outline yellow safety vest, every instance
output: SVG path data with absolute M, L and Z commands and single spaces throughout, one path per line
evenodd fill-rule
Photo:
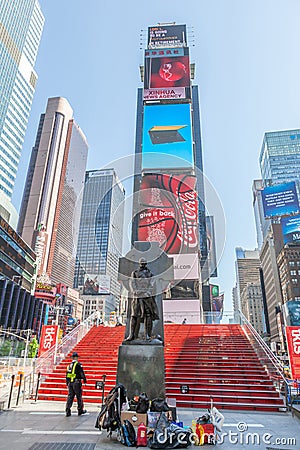
M 67 376 L 66 376 L 72 383 L 75 380 L 76 376 L 75 370 L 76 366 L 79 363 L 76 361 L 73 363 L 73 362 L 68 366 L 67 371 Z M 71 369 L 71 365 L 73 364 L 72 370 Z

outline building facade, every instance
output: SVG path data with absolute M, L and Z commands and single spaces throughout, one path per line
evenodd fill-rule
M 278 328 L 278 322 L 277 313 L 282 304 L 282 297 L 281 286 L 277 262 L 277 258 L 283 246 L 283 241 L 281 227 L 279 224 L 271 224 L 269 231 L 265 239 L 260 252 L 260 257 L 263 281 L 266 305 L 269 322 L 270 342 L 274 342 L 283 345 L 280 337 L 282 334 L 282 330 Z
M 0 277 L 0 325 L 2 329 L 11 331 L 18 334 L 20 331 L 29 329 L 34 331 L 37 335 L 39 337 L 42 325 L 47 323 L 47 305 L 42 300 L 38 299 L 21 286 L 13 281 Z
M 285 183 L 291 181 L 295 181 L 300 179 L 300 129 L 296 129 L 294 130 L 290 130 L 271 132 L 265 133 L 262 146 L 259 160 L 262 178 L 264 186 Z
M 264 310 L 263 297 L 261 285 L 261 264 L 258 250 L 246 250 L 240 247 L 236 248 L 236 289 L 234 288 L 234 293 L 233 297 L 234 303 L 234 311 L 238 309 L 242 312 L 258 333 L 262 335 L 266 333 L 265 317 Z
M 62 282 L 71 287 L 73 283 L 80 213 L 88 149 L 87 141 L 82 131 L 73 119 L 73 111 L 67 100 L 60 97 L 48 99 L 46 111 L 41 117 L 36 138 L 35 146 L 33 147 L 21 206 L 18 230 L 26 242 L 33 247 L 37 255 L 38 275 L 47 273 L 53 284 Z
M 261 284 L 248 283 L 241 293 L 241 300 L 242 310 L 246 318 L 260 335 L 263 336 L 266 334 L 266 330 L 264 316 L 264 311 L 262 297 L 262 293 Z
M 113 168 L 103 170 L 95 170 L 86 172 L 78 239 L 78 243 L 74 281 L 74 288 L 79 288 L 85 301 L 84 308 L 84 319 L 96 310 L 105 315 L 113 311 L 120 301 L 120 285 L 118 281 L 118 269 L 119 259 L 122 254 L 124 207 L 125 191 Z
M 15 229 L 17 224 L 17 215 L 15 209 L 10 203 L 12 195 L 30 111 L 37 79 L 37 75 L 34 69 L 44 23 L 44 18 L 38 0 L 0 1 L 0 77 L 1 81 L 0 88 L 0 213 Z
M 0 277 L 4 279 L 10 280 L 16 283 L 30 293 L 33 295 L 36 277 L 36 255 L 30 247 L 26 243 L 8 223 L 4 218 L 0 216 Z

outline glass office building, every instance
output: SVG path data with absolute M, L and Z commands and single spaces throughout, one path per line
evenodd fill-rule
M 46 113 L 41 115 L 35 144 L 32 150 L 22 202 L 18 227 L 18 231 L 26 242 L 33 248 L 37 255 L 37 264 L 38 276 L 47 273 L 53 283 L 63 283 L 70 287 L 73 285 L 77 240 L 78 236 L 79 220 L 84 183 L 88 150 L 88 144 L 84 134 L 73 118 L 73 111 L 67 100 L 61 97 L 48 99 Z
M 115 305 L 120 296 L 120 286 L 118 282 L 118 265 L 122 252 L 124 205 L 125 191 L 113 169 L 105 169 L 101 170 L 86 171 L 78 239 L 74 284 L 74 288 L 83 288 L 83 295 L 88 295 L 85 299 L 85 311 L 83 315 L 87 316 L 96 309 L 108 313 Z M 86 280 L 97 280 L 97 288 L 93 290 Z M 110 306 L 104 305 L 108 302 Z
M 295 181 L 300 179 L 300 129 L 292 130 L 270 132 L 265 133 L 259 160 L 264 186 L 285 183 L 291 181 Z
M 12 217 L 15 213 L 13 206 L 10 212 L 10 202 L 12 195 L 30 110 L 37 80 L 37 75 L 34 68 L 44 23 L 44 18 L 38 0 L 17 0 L 7 1 L 1 0 L 0 5 L 0 77 L 1 81 L 0 86 L 0 202 L 2 206 L 0 212 L 4 218 L 14 224 L 16 218 Z

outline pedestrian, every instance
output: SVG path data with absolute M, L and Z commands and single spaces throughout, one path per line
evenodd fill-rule
M 82 397 L 82 380 L 86 385 L 86 379 L 84 371 L 81 364 L 78 360 L 79 357 L 77 352 L 72 353 L 72 361 L 67 368 L 66 375 L 66 382 L 68 389 L 68 396 L 66 406 L 66 417 L 71 416 L 71 408 L 76 394 L 77 402 L 78 416 L 85 414 L 87 412 L 84 408 Z
M 183 319 L 182 324 L 186 324 L 187 320 L 185 317 L 184 320 Z

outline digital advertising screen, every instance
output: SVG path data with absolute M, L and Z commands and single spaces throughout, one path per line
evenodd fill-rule
M 189 168 L 193 167 L 194 162 L 193 153 L 192 127 L 191 124 L 191 109 L 190 104 L 168 104 L 166 105 L 153 105 L 144 107 L 143 139 L 142 140 L 142 170 L 150 169 Z
M 156 25 L 158 26 L 148 27 L 148 48 L 157 47 L 165 47 L 182 46 L 187 45 L 186 25 Z
M 140 210 L 138 214 L 138 241 L 159 242 L 160 247 L 169 255 L 194 253 L 198 253 L 198 204 L 197 195 L 195 191 L 196 177 L 191 175 L 148 174 L 143 176 L 140 187 L 139 196 Z
M 89 274 L 85 274 L 84 284 L 83 289 L 83 294 L 86 295 L 109 294 L 110 292 L 110 277 L 106 275 Z
M 173 254 L 168 256 L 173 257 L 174 269 L 174 280 L 182 280 L 189 279 L 194 280 L 199 278 L 199 258 L 197 252 L 192 254 Z
M 214 217 L 212 216 L 206 216 L 206 226 L 207 240 L 208 258 L 208 262 L 209 272 L 211 277 L 216 277 L 218 276 L 217 269 L 217 264 L 216 247 L 215 238 Z
M 144 74 L 144 89 L 164 88 L 185 87 L 189 87 L 191 82 L 190 79 L 190 63 L 188 49 L 184 49 L 184 56 L 178 56 L 175 55 L 167 56 L 145 57 Z
M 294 216 L 288 217 L 283 217 L 281 220 L 281 224 L 284 243 L 285 244 L 300 244 L 300 216 L 299 214 Z
M 262 194 L 263 206 L 265 218 L 270 218 L 283 215 L 294 214 L 299 212 L 299 203 L 296 188 L 295 182 L 286 183 L 267 187 L 263 189 Z
M 283 308 L 286 324 L 286 325 L 291 326 L 300 326 L 300 301 L 298 300 L 290 300 L 285 303 L 284 302 Z

